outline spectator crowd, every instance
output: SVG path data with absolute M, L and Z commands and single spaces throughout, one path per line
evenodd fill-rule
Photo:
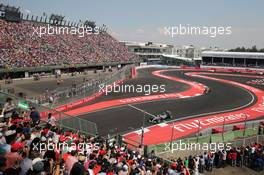
M 34 28 L 47 25 L 33 22 L 27 22 L 23 21 L 19 23 L 10 22 L 0 19 L 0 67 L 8 68 L 15 67 L 36 67 L 52 65 L 59 65 L 66 64 L 70 65 L 79 64 L 100 63 L 107 62 L 123 62 L 134 61 L 136 58 L 134 54 L 130 53 L 125 45 L 120 43 L 106 32 L 101 32 L 97 34 L 84 35 L 84 37 L 78 37 L 77 35 L 67 34 L 63 34 L 51 35 L 47 34 L 40 37 L 34 34 Z
M 40 113 L 33 107 L 27 112 L 16 109 L 14 102 L 11 98 L 7 98 L 2 114 L 3 120 L 1 124 L 0 141 L 0 174 L 6 175 L 10 174 L 14 175 L 49 174 L 79 175 L 94 174 L 108 175 L 119 174 L 132 174 L 130 175 L 142 174 L 187 175 L 203 173 L 205 171 L 213 171 L 214 168 L 226 167 L 227 165 L 240 167 L 246 166 L 257 171 L 263 171 L 264 165 L 264 145 L 257 143 L 240 147 L 235 147 L 230 150 L 221 150 L 217 152 L 205 152 L 201 155 L 188 156 L 183 159 L 179 158 L 174 160 L 166 161 L 156 156 L 154 151 L 142 156 L 142 148 L 130 149 L 126 146 L 118 144 L 114 141 L 110 143 L 108 140 L 98 136 L 88 136 L 76 131 L 72 131 L 66 130 L 57 125 L 55 117 L 50 113 L 45 123 L 40 123 Z

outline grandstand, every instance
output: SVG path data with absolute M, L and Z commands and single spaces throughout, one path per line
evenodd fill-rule
M 70 23 L 64 20 L 61 23 L 52 18 L 48 19 L 43 17 L 31 17 L 21 14 L 21 21 L 16 22 L 10 21 L 3 17 L 0 21 L 0 68 L 1 72 L 8 72 L 12 75 L 12 71 L 24 73 L 25 72 L 47 71 L 51 72 L 57 69 L 67 70 L 69 68 L 85 68 L 105 66 L 117 66 L 119 63 L 123 65 L 137 62 L 139 61 L 136 55 L 129 53 L 127 47 L 123 44 L 120 43 L 114 38 L 101 28 L 100 29 L 98 34 L 87 34 L 82 37 L 78 36 L 78 34 L 64 34 L 52 35 L 46 34 L 41 37 L 34 33 L 34 29 L 42 27 L 54 27 L 63 26 L 65 31 L 73 27 L 80 28 L 83 24 Z
M 264 53 L 244 52 L 219 52 L 209 51 L 206 51 L 202 52 L 202 67 L 222 67 L 237 68 L 256 69 L 263 69 L 264 67 Z

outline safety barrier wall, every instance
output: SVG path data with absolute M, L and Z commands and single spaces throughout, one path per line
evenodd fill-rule
M 174 144 L 176 144 L 180 145 L 180 143 L 184 143 L 185 144 L 190 145 L 193 143 L 201 143 L 199 144 L 208 143 L 229 143 L 234 146 L 238 146 L 247 145 L 255 142 L 251 142 L 253 141 L 258 142 L 256 141 L 264 142 L 264 126 L 260 123 L 264 121 L 264 120 L 259 120 L 255 121 L 248 121 L 246 125 L 247 127 L 244 129 L 242 129 L 234 131 L 231 129 L 235 125 L 239 125 L 240 123 L 225 126 L 225 132 L 214 134 L 212 134 L 212 128 L 209 128 L 196 134 L 196 136 L 183 138 L 175 140 L 172 140 L 169 142 L 161 144 L 148 146 L 148 150 L 155 150 L 157 154 L 166 152 L 170 152 L 169 148 Z M 254 139 L 246 139 L 248 138 L 256 138 Z

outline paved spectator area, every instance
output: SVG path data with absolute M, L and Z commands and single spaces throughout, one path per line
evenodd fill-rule
M 87 80 L 91 80 L 97 78 L 102 78 L 111 73 L 109 72 L 105 72 L 99 71 L 96 73 L 92 72 L 94 71 L 89 71 L 87 75 L 82 74 L 78 74 L 74 76 L 70 74 L 63 74 L 61 78 L 64 81 L 59 85 L 58 86 L 57 81 L 54 76 L 55 75 L 51 75 L 47 77 L 44 77 L 37 81 L 33 80 L 33 78 L 25 79 L 18 79 L 14 80 L 12 84 L 5 84 L 2 80 L 1 83 L 2 88 L 14 88 L 14 89 L 16 93 L 21 92 L 26 93 L 26 95 L 32 97 L 40 95 L 46 92 L 47 90 L 52 91 L 57 89 L 58 90 L 62 90 L 67 88 L 72 87 L 73 82 L 75 82 L 78 84 L 82 83 L 84 78 Z

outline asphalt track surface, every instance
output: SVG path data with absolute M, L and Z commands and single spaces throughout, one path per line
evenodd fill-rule
M 98 127 L 99 134 L 104 136 L 108 134 L 114 134 L 132 131 L 139 128 L 143 125 L 148 126 L 152 125 L 146 121 L 151 115 L 155 115 L 163 112 L 169 109 L 172 113 L 173 119 L 183 119 L 189 116 L 195 115 L 226 110 L 230 110 L 249 104 L 252 100 L 252 94 L 245 90 L 236 86 L 211 80 L 186 76 L 184 73 L 189 71 L 172 71 L 170 72 L 164 72 L 165 75 L 181 78 L 185 80 L 190 80 L 204 84 L 211 89 L 210 93 L 200 96 L 182 99 L 172 99 L 156 101 L 149 101 L 137 104 L 109 108 L 89 113 L 79 116 L 80 117 L 96 123 Z M 186 85 L 168 80 L 162 80 L 162 78 L 153 77 L 150 73 L 154 69 L 145 69 L 138 72 L 138 78 L 129 81 L 128 83 L 136 85 L 140 84 L 144 85 L 145 83 L 154 84 L 164 83 L 168 87 L 168 91 L 183 91 L 188 88 Z M 98 101 L 116 98 L 124 98 L 134 96 L 139 96 L 140 94 L 116 93 L 97 99 Z M 231 79 L 234 81 L 245 83 L 248 78 L 235 77 L 222 76 L 221 78 L 227 79 Z M 144 110 L 147 114 L 145 116 L 140 110 Z
M 159 69 L 152 68 L 147 69 L 139 70 L 138 69 L 138 74 L 137 78 L 133 79 L 130 79 L 124 82 L 123 85 L 128 85 L 128 86 L 132 85 L 135 87 L 138 85 L 144 86 L 148 85 L 152 86 L 155 85 L 160 87 L 161 85 L 165 85 L 165 93 L 180 92 L 190 89 L 190 86 L 180 82 L 173 82 L 170 80 L 158 77 L 152 75 L 152 72 Z M 130 91 L 129 93 L 128 87 L 126 91 L 127 92 L 118 93 L 114 92 L 110 92 L 93 100 L 89 102 L 72 108 L 72 109 L 76 109 L 85 106 L 93 104 L 104 101 L 116 99 L 121 99 L 133 97 L 142 96 L 146 95 L 146 94 L 142 92 L 137 92 L 137 93 Z M 159 94 L 163 94 L 161 92 L 157 92 L 155 93 L 151 93 L 151 95 Z
M 259 89 L 264 90 L 264 85 L 250 84 L 247 83 L 252 80 L 262 79 L 264 78 L 256 78 L 240 77 L 229 76 L 215 75 L 209 75 L 210 77 L 214 77 L 218 78 L 225 79 L 237 82 L 244 84 L 246 84 Z

